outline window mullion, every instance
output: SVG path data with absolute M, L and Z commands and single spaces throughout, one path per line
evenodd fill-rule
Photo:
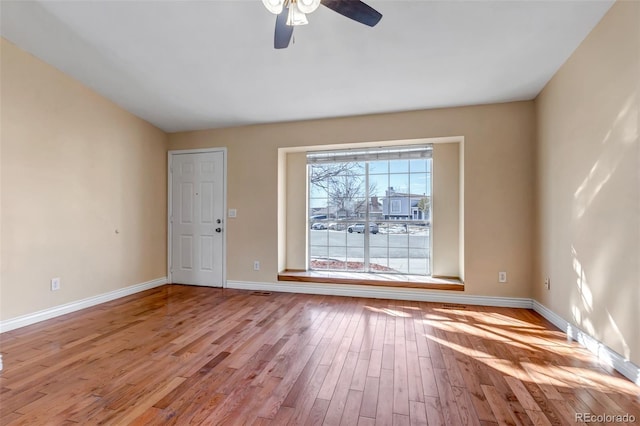
M 365 272 L 370 272 L 370 261 L 369 257 L 370 251 L 369 247 L 370 237 L 369 209 L 369 196 L 370 198 L 369 189 L 369 162 L 365 162 L 365 227 L 363 232 L 364 234 L 364 263 L 363 267 Z

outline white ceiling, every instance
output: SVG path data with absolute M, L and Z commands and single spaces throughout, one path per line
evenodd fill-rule
M 381 22 L 372 29 L 322 7 L 309 16 L 309 25 L 294 29 L 295 44 L 284 50 L 273 49 L 274 15 L 269 14 L 259 0 L 207 1 L 176 0 L 170 1 L 1 1 L 1 36 L 80 81 L 132 113 L 169 132 L 241 125 L 533 99 L 611 6 L 614 1 L 430 1 L 370 0 L 366 2 L 384 15 Z

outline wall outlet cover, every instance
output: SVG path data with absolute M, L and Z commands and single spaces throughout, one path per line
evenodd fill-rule
M 56 291 L 60 289 L 61 285 L 61 279 L 59 278 L 52 278 L 51 281 L 51 291 Z

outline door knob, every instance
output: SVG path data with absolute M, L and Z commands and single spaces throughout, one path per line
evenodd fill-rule
M 221 219 L 217 219 L 216 222 L 216 223 L 220 224 L 221 223 Z
M 222 230 L 221 228 L 216 228 L 216 230 L 215 231 L 219 233 L 223 231 Z

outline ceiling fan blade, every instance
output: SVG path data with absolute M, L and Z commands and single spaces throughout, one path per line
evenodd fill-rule
M 288 8 L 284 8 L 280 14 L 278 14 L 276 21 L 274 39 L 274 48 L 278 49 L 287 48 L 291 40 L 294 27 L 286 24 L 287 20 L 288 12 Z
M 382 19 L 382 14 L 366 4 L 359 0 L 322 0 L 321 4 L 344 16 L 371 27 L 375 26 Z

